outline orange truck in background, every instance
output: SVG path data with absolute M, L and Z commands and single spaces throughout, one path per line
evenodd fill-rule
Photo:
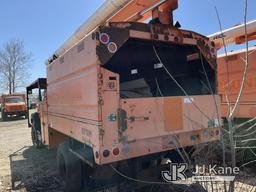
M 245 61 L 246 49 L 229 52 L 227 55 L 225 54 L 218 55 L 218 91 L 221 96 L 222 105 L 221 109 L 223 117 L 227 117 L 229 113 L 229 107 L 228 103 L 234 106 L 241 86 L 245 65 Z M 234 115 L 235 118 L 256 118 L 256 46 L 253 47 L 249 48 L 248 56 L 249 60 L 249 66 L 246 80 L 245 85 L 241 99 L 239 103 L 238 109 Z M 228 86 L 227 74 L 229 74 L 230 83 L 229 89 Z M 228 62 L 229 68 L 229 73 L 227 71 L 226 62 Z M 230 95 L 228 92 L 230 89 Z
M 1 98 L 1 103 L 2 101 L 1 108 L 1 116 L 3 121 L 5 121 L 9 118 L 7 117 L 12 117 L 16 116 L 20 117 L 25 116 L 23 117 L 27 118 L 27 109 L 26 102 L 25 98 L 26 98 L 24 94 L 10 94 L 6 95 L 2 95 Z
M 179 24 L 173 24 L 172 11 L 178 7 L 178 0 L 146 0 L 142 1 L 132 0 L 107 0 L 70 39 L 65 42 L 46 63 L 47 71 L 47 79 L 39 79 L 27 87 L 27 95 L 31 94 L 33 89 L 39 89 L 40 102 L 37 112 L 32 114 L 29 123 L 32 133 L 32 140 L 35 145 L 45 145 L 49 148 L 58 147 L 57 154 L 57 163 L 59 172 L 62 179 L 65 191 L 72 192 L 79 191 L 83 188 L 86 192 L 91 191 L 133 191 L 142 182 L 132 182 L 132 190 L 122 185 L 125 180 L 123 175 L 132 180 L 163 182 L 161 175 L 161 170 L 169 170 L 166 159 L 178 163 L 178 158 L 174 155 L 173 151 L 185 153 L 196 145 L 203 144 L 219 140 L 220 136 L 221 121 L 219 117 L 220 99 L 216 92 L 216 50 L 213 43 L 207 37 L 192 31 L 179 29 Z M 150 23 L 142 22 L 152 16 Z M 119 187 L 112 190 L 113 185 Z
M 246 53 L 246 49 L 239 49 L 241 50 L 230 51 L 222 54 L 218 54 L 217 65 L 217 71 L 218 93 L 221 97 L 221 113 L 223 118 L 228 117 L 230 112 L 230 105 L 233 107 L 237 99 L 240 89 L 242 82 L 245 66 Z M 256 118 L 256 46 L 251 46 L 248 50 L 248 69 L 245 84 L 240 102 L 235 114 L 233 118 L 240 119 Z M 217 49 L 223 48 L 224 46 L 237 45 L 241 44 L 246 42 L 245 33 L 245 28 L 244 24 L 241 24 L 229 29 L 208 36 L 211 40 L 215 42 Z M 247 22 L 247 42 L 251 41 L 256 40 L 256 20 Z M 224 40 L 225 45 L 223 43 Z
M 255 155 L 254 157 L 255 150 L 248 146 L 255 146 L 255 131 L 251 128 L 255 127 L 256 113 L 256 45 L 252 46 L 252 41 L 256 39 L 256 20 L 253 20 L 246 23 L 247 35 L 247 39 L 245 36 L 245 24 L 241 24 L 214 34 L 209 36 L 210 39 L 215 42 L 216 48 L 219 49 L 226 47 L 226 51 L 232 44 L 232 49 L 236 49 L 233 51 L 228 51 L 225 53 L 218 54 L 217 61 L 217 71 L 218 93 L 221 98 L 221 115 L 225 123 L 230 116 L 237 101 L 241 88 L 245 72 L 246 61 L 247 53 L 248 53 L 248 67 L 241 96 L 239 102 L 235 111 L 232 115 L 233 121 L 237 127 L 235 130 L 236 150 L 236 161 L 243 164 L 249 161 L 255 160 Z M 248 52 L 246 48 L 241 49 L 236 46 L 243 43 L 248 43 Z

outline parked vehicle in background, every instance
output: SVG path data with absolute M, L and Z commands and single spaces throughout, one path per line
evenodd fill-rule
M 244 83 L 244 87 L 240 99 L 233 117 L 234 123 L 236 127 L 235 131 L 236 149 L 236 160 L 237 164 L 243 164 L 249 161 L 255 161 L 255 154 L 256 150 L 252 147 L 251 149 L 249 146 L 255 146 L 256 144 L 254 139 L 256 135 L 254 128 L 256 124 L 256 55 L 256 46 L 249 46 L 248 49 L 242 49 L 237 45 L 251 41 L 256 40 L 256 20 L 247 22 L 247 37 L 245 37 L 245 24 L 236 25 L 236 26 L 211 35 L 209 37 L 215 44 L 218 49 L 224 48 L 232 45 L 232 49 L 237 49 L 223 54 L 218 54 L 217 61 L 217 71 L 218 93 L 221 97 L 221 115 L 225 123 L 230 116 L 232 109 L 235 105 L 241 88 L 244 76 L 246 59 L 248 53 L 248 69 L 246 73 L 246 77 Z
M 219 54 L 217 59 L 218 93 L 221 97 L 221 114 L 223 118 L 228 117 L 230 112 L 230 108 L 229 104 L 234 106 L 239 93 L 243 78 L 244 69 L 245 67 L 246 49 L 238 49 L 238 50 L 227 52 L 227 54 Z M 240 100 L 239 105 L 233 117 L 238 120 L 256 118 L 256 52 L 256 46 L 251 46 L 248 50 L 248 70 L 242 96 Z M 237 45 L 241 44 L 246 42 L 244 31 L 244 24 L 242 24 L 208 36 L 211 40 L 215 42 L 216 47 L 219 49 L 223 48 L 224 46 Z M 256 20 L 252 20 L 254 21 L 247 22 L 247 41 L 251 41 L 256 40 Z M 223 40 L 225 41 L 225 45 L 223 44 Z
M 245 58 L 246 50 L 242 49 L 243 50 L 232 51 L 234 52 L 228 52 L 227 56 L 224 54 L 218 55 L 218 68 L 219 66 L 218 75 L 219 93 L 222 97 L 222 107 L 221 109 L 223 117 L 227 117 L 229 113 L 229 108 L 228 103 L 234 106 L 241 86 L 244 70 L 244 66 L 245 66 L 243 58 Z M 255 118 L 256 116 L 256 46 L 249 48 L 248 52 L 249 64 L 245 85 L 241 99 L 237 110 L 234 117 L 239 119 L 242 118 Z M 230 80 L 230 84 L 229 88 L 230 90 L 230 94 L 228 94 L 228 83 L 227 76 Z M 227 74 L 227 60 L 229 64 L 229 71 Z M 227 100 L 230 99 L 230 101 Z
M 1 96 L 2 104 L 1 116 L 3 121 L 5 121 L 9 118 L 16 117 L 20 117 L 24 116 L 26 118 L 28 117 L 27 110 L 27 108 L 24 94 L 10 94 L 6 95 L 3 95 Z

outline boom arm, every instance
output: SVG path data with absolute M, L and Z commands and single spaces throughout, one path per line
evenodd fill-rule
M 92 16 L 88 18 L 70 38 L 58 49 L 55 52 L 46 62 L 47 65 L 57 58 L 62 55 L 92 31 L 100 25 L 105 24 L 109 22 L 121 22 L 125 21 L 142 22 L 151 17 L 151 15 L 153 19 L 158 17 L 162 24 L 172 24 L 172 11 L 178 7 L 178 0 L 114 0 L 116 1 L 110 0 L 106 0 L 96 11 Z
M 172 11 L 178 8 L 178 0 L 133 0 L 125 7 L 110 19 L 110 22 L 130 21 L 135 22 L 142 22 L 151 17 L 159 17 L 160 20 L 161 18 L 161 23 L 164 24 L 170 24 L 170 19 L 172 22 Z
M 236 44 L 240 44 L 245 42 L 245 35 L 244 24 L 242 24 L 223 31 L 222 32 L 218 32 L 208 36 L 210 39 L 210 40 L 214 41 L 217 49 L 221 49 L 224 46 L 222 38 L 224 38 L 225 44 L 228 45 Z M 248 41 L 256 40 L 256 20 L 252 20 L 254 21 L 247 22 L 247 36 Z

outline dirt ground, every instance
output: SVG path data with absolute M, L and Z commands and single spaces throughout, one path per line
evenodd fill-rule
M 56 170 L 56 150 L 50 151 L 47 149 L 37 149 L 34 147 L 32 145 L 30 134 L 30 128 L 27 127 L 27 121 L 20 118 L 18 118 L 11 121 L 3 122 L 0 118 L 0 192 L 15 191 L 23 192 L 28 191 L 34 192 L 37 191 L 62 191 Z
M 30 192 L 52 192 L 59 192 L 63 191 L 61 187 L 57 172 L 56 163 L 56 150 L 50 150 L 43 148 L 37 149 L 32 146 L 30 130 L 27 126 L 27 120 L 19 118 L 3 123 L 0 116 L 0 192 L 10 192 L 14 191 L 23 192 L 29 191 Z M 244 173 L 242 177 L 239 178 L 239 181 L 236 186 L 236 191 L 256 192 L 256 182 L 255 171 L 248 173 Z M 221 186 L 216 185 L 213 191 L 223 191 Z M 211 191 L 213 190 L 209 189 L 207 190 Z

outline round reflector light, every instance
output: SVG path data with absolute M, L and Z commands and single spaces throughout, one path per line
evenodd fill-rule
M 108 49 L 110 53 L 115 53 L 117 51 L 117 47 L 116 43 L 112 42 L 111 41 L 108 45 Z
M 114 148 L 113 151 L 113 155 L 115 156 L 119 155 L 120 151 L 119 148 Z
M 109 35 L 105 33 L 101 33 L 100 36 L 100 42 L 104 44 L 108 44 L 110 40 Z
M 107 158 L 110 154 L 110 151 L 108 150 L 104 150 L 103 153 L 103 157 Z

